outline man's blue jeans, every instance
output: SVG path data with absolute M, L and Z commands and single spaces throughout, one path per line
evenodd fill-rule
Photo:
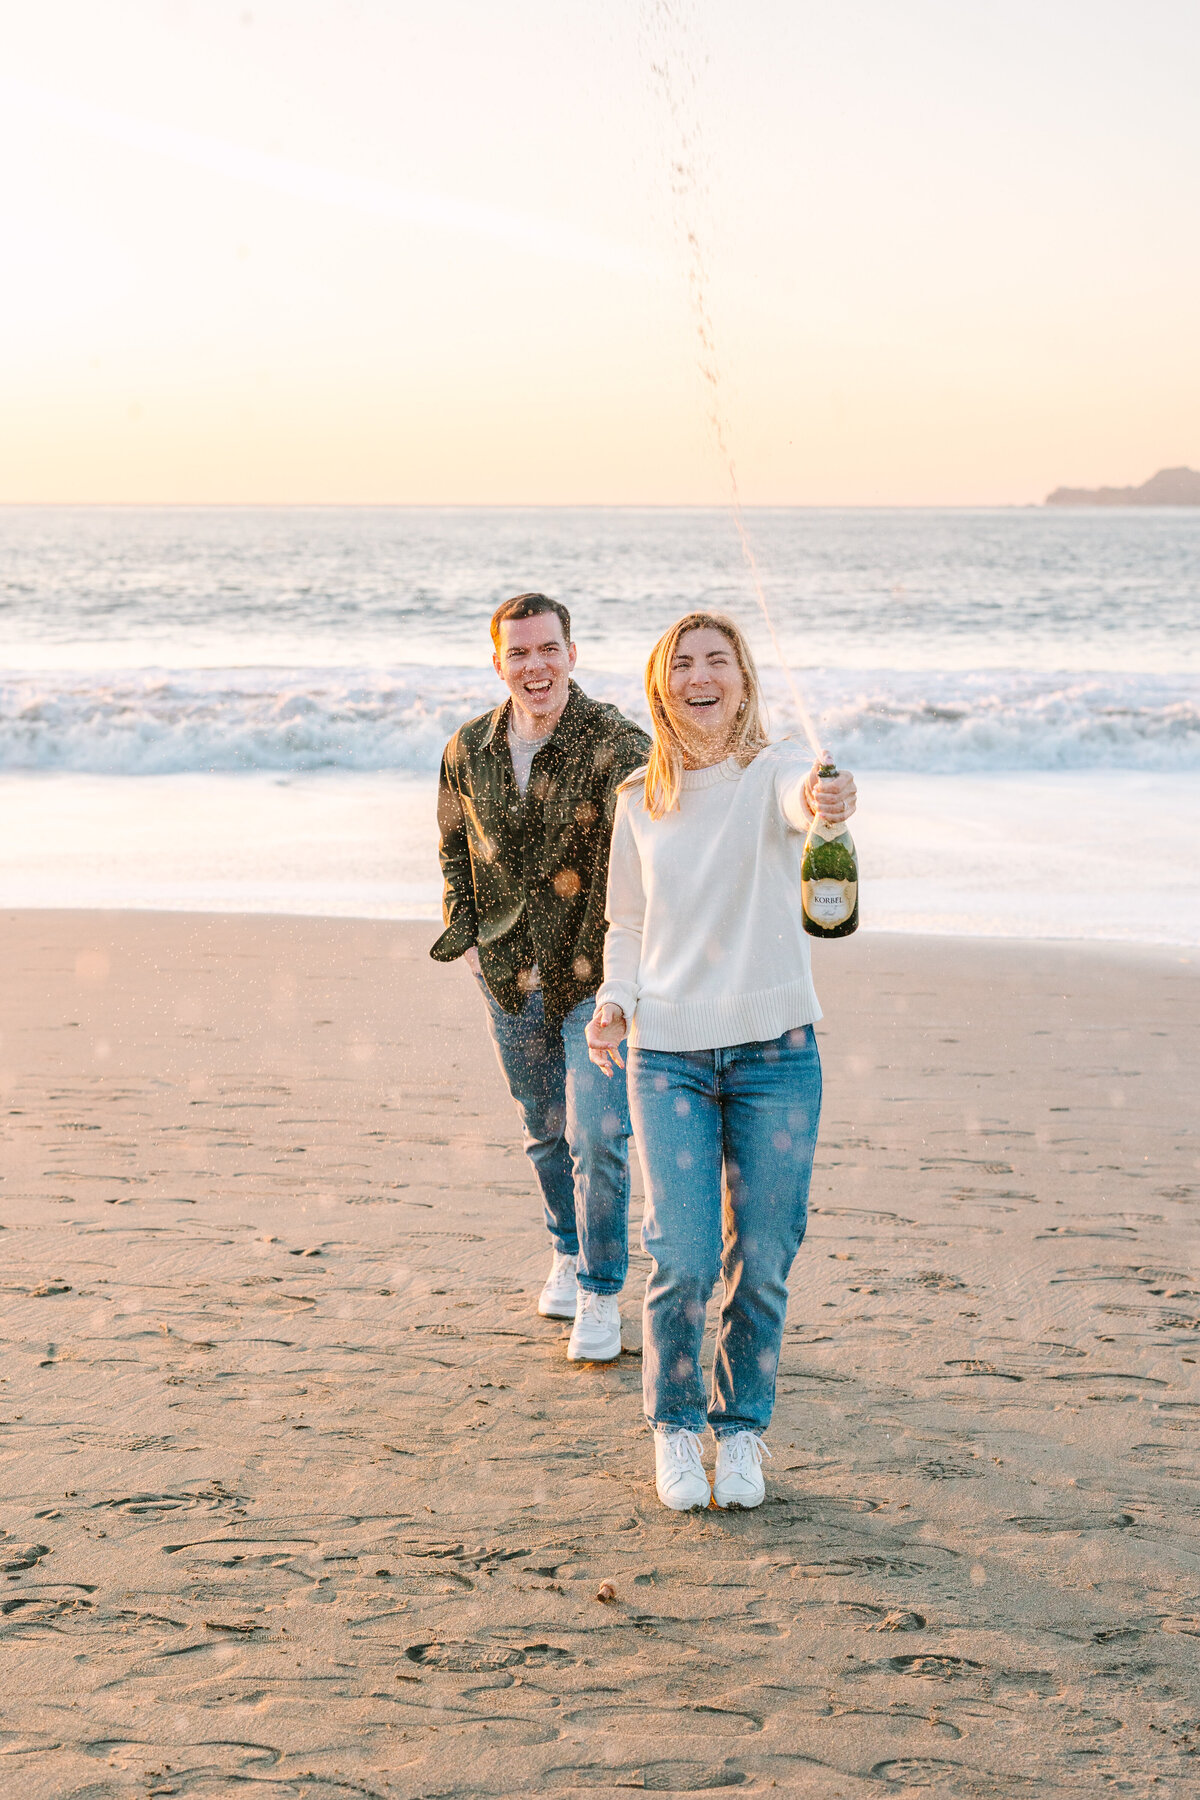
M 644 1309 L 643 1384 L 646 1417 L 655 1429 L 703 1431 L 706 1421 L 718 1437 L 767 1429 L 772 1414 L 787 1302 L 787 1276 L 806 1229 L 808 1193 L 821 1103 L 821 1069 L 815 1034 L 810 1026 L 785 1033 L 777 1040 L 691 1053 L 629 1050 L 629 1098 L 647 1191 L 642 1241 L 654 1264 L 646 1289 Z M 711 1390 L 707 1408 L 700 1359 L 706 1307 L 719 1273 L 724 1279 Z
M 547 1228 L 556 1249 L 578 1258 L 578 1285 L 599 1295 L 620 1293 L 627 1275 L 629 1194 L 628 1143 L 630 1128 L 624 1072 L 616 1070 L 610 1080 L 589 1060 L 584 1031 L 595 1010 L 591 998 L 573 1009 L 558 1027 L 547 1024 L 540 989 L 527 996 L 519 1016 L 503 1011 L 480 977 L 476 977 L 487 1006 L 489 1027 L 504 1076 L 522 1119 L 525 1147 L 541 1187 Z

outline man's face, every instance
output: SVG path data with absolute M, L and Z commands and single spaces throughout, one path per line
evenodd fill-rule
M 544 723 L 548 730 L 556 722 L 566 705 L 569 693 L 569 676 L 576 663 L 576 646 L 565 642 L 560 621 L 555 613 L 549 612 L 522 619 L 507 619 L 501 622 L 499 651 L 493 655 L 494 666 L 512 695 L 514 703 L 533 721 Z

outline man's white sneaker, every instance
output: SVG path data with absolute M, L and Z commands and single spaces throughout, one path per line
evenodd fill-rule
M 696 1434 L 685 1430 L 668 1432 L 657 1429 L 654 1433 L 656 1468 L 656 1487 L 659 1498 L 669 1509 L 682 1511 L 706 1508 L 710 1499 L 710 1487 L 702 1463 L 700 1440 Z
M 761 1464 L 763 1454 L 772 1455 L 763 1442 L 754 1432 L 744 1431 L 718 1440 L 717 1460 L 713 1485 L 713 1497 L 718 1507 L 751 1509 L 761 1504 L 765 1496 L 765 1487 Z
M 539 1315 L 550 1318 L 575 1319 L 578 1294 L 576 1274 L 577 1258 L 563 1253 L 555 1249 L 552 1265 L 538 1302 Z
M 574 1324 L 567 1351 L 568 1360 L 607 1361 L 619 1357 L 621 1350 L 621 1323 L 618 1296 L 598 1294 L 580 1288 Z

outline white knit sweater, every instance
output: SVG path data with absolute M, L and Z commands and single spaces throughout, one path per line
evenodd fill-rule
M 743 770 L 731 758 L 712 768 L 684 772 L 678 809 L 655 821 L 646 814 L 641 780 L 634 776 L 618 795 L 609 868 L 604 975 L 596 1003 L 616 1002 L 630 1022 L 629 1043 L 645 1049 L 690 1051 L 768 1040 L 820 1018 L 801 912 L 801 862 L 805 834 L 812 818 L 802 794 L 809 760 L 791 743 L 768 746 Z

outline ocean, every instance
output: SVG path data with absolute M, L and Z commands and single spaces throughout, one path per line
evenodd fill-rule
M 640 673 L 653 640 L 681 611 L 702 605 L 734 613 L 759 651 L 777 736 L 796 731 L 729 514 L 719 509 L 0 508 L 0 907 L 127 907 L 435 918 L 439 907 L 433 792 L 440 750 L 455 725 L 497 701 L 486 622 L 501 598 L 538 587 L 572 609 L 580 685 L 645 720 Z M 824 742 L 858 780 L 864 928 L 1200 945 L 1200 509 L 749 509 L 745 518 L 779 636 Z

